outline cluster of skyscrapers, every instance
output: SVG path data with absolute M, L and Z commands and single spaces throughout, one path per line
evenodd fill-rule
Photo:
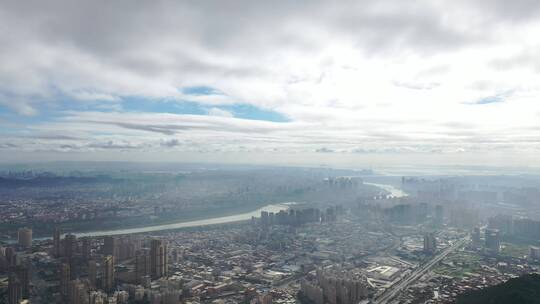
M 365 276 L 361 274 L 354 274 L 344 270 L 332 268 L 333 269 L 317 269 L 316 273 L 316 277 L 311 280 L 307 279 L 302 280 L 301 287 L 302 296 L 306 298 L 311 302 L 317 304 L 356 304 L 363 300 L 367 299 L 370 293 L 370 287 Z
M 117 281 L 115 265 L 117 260 L 123 260 L 135 258 L 135 270 L 126 279 L 138 283 L 167 276 L 168 270 L 167 242 L 155 239 L 150 241 L 149 248 L 143 248 L 140 240 L 136 239 L 107 236 L 101 240 L 87 237 L 79 239 L 73 234 L 62 235 L 61 230 L 55 228 L 49 253 L 57 266 L 56 273 L 58 285 L 58 301 L 71 304 L 98 304 L 105 303 L 112 296 L 117 303 L 124 303 L 122 299 L 127 299 L 127 293 L 120 291 L 116 291 Z M 21 228 L 18 232 L 18 244 L 0 249 L 0 265 L 9 273 L 8 282 L 8 304 L 19 304 L 29 297 L 30 285 L 30 279 L 29 270 L 31 263 L 24 258 L 25 252 L 32 247 L 32 230 L 28 228 Z
M 322 211 L 317 208 L 295 209 L 292 208 L 286 211 L 282 210 L 276 213 L 263 211 L 261 213 L 260 223 L 264 226 L 279 225 L 287 225 L 298 226 L 306 223 L 323 222 L 332 222 L 336 221 L 338 215 L 343 213 L 343 209 L 342 206 L 334 206 Z

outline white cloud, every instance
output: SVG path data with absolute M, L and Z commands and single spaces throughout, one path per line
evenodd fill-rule
M 233 113 L 232 113 L 229 111 L 214 107 L 208 110 L 208 114 L 211 116 L 229 117 L 234 117 Z
M 533 1 L 458 1 L 344 1 L 337 3 L 322 1 L 237 1 L 222 3 L 171 1 L 152 3 L 121 1 L 58 1 L 2 2 L 0 9 L 0 104 L 22 115 L 39 115 L 39 108 L 57 104 L 57 96 L 68 96 L 71 103 L 99 100 L 99 107 L 119 112 L 107 113 L 62 113 L 62 118 L 43 119 L 42 123 L 21 128 L 25 133 L 68 130 L 84 134 L 88 139 L 78 142 L 78 149 L 134 149 L 233 150 L 241 145 L 249 149 L 279 150 L 300 153 L 324 148 L 333 151 L 349 151 L 353 154 L 390 153 L 479 153 L 500 149 L 514 156 L 539 148 L 540 64 L 534 50 L 540 49 L 540 6 Z M 141 113 L 123 113 L 118 101 L 124 96 L 153 99 L 189 100 L 203 104 L 211 117 Z M 240 103 L 276 111 L 291 119 L 291 123 L 256 122 L 238 119 L 219 106 Z M 17 141 L 18 146 L 28 150 L 66 145 L 63 141 L 40 139 L 32 142 L 25 137 Z M 182 88 L 207 85 L 221 93 L 191 95 L 182 93 Z M 500 103 L 474 104 L 490 96 L 502 96 Z M 99 20 L 89 13 L 100 10 Z M 130 143 L 119 141 L 127 135 Z
M 38 110 L 30 104 L 24 100 L 18 99 L 19 98 L 14 98 L 10 99 L 9 97 L 2 96 L 1 92 L 0 94 L 0 106 L 4 106 L 12 110 L 18 114 L 24 116 L 34 116 L 38 114 Z

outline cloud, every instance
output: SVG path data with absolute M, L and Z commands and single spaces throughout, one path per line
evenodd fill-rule
M 85 91 L 80 91 L 82 92 L 72 92 L 72 96 L 78 100 L 87 101 L 119 101 L 120 99 L 116 96 L 109 94 L 98 93 Z
M 114 122 L 110 122 L 110 124 L 119 126 L 120 127 L 128 129 L 139 130 L 143 131 L 160 133 L 166 135 L 171 135 L 175 134 L 178 130 L 187 130 L 191 128 L 189 126 L 159 125 L 144 125 L 132 123 Z M 95 123 L 100 123 L 99 121 Z M 106 121 L 102 123 L 107 123 Z
M 38 110 L 33 106 L 27 102 L 23 100 L 19 99 L 13 99 L 9 97 L 5 96 L 4 97 L 1 91 L 0 93 L 0 106 L 4 106 L 12 110 L 18 114 L 24 116 L 34 116 L 38 114 Z
M 89 3 L 56 0 L 44 5 L 38 2 L 26 3 L 9 2 L 2 4 L 2 22 L 11 32 L 0 32 L 0 42 L 6 47 L 0 54 L 0 79 L 5 80 L 3 89 L 22 98 L 38 98 L 44 100 L 58 92 L 83 100 L 94 99 L 112 102 L 122 96 L 136 96 L 189 98 L 205 103 L 220 104 L 234 102 L 245 102 L 273 108 L 290 100 L 297 88 L 313 80 L 319 82 L 338 75 L 330 69 L 341 57 L 353 68 L 363 67 L 362 62 L 349 59 L 368 53 L 374 56 L 396 56 L 405 51 L 426 55 L 444 54 L 453 49 L 475 45 L 491 33 L 477 32 L 466 26 L 471 21 L 460 17 L 465 4 L 441 6 L 424 1 L 393 1 L 369 2 L 346 1 L 338 3 L 296 1 L 292 4 L 281 0 L 271 5 L 263 1 L 237 1 L 225 4 L 178 1 L 163 1 L 157 4 L 97 1 Z M 99 22 L 89 16 L 99 11 Z M 303 79 L 298 84 L 289 79 Z M 328 37 L 332 37 L 332 43 L 328 43 Z M 22 25 L 18 20 L 27 20 Z
M 397 81 L 393 84 L 399 87 L 404 87 L 409 89 L 418 90 L 429 90 L 434 88 L 440 85 L 441 84 L 435 83 L 421 83 L 403 82 L 399 82 Z
M 125 150 L 141 148 L 141 146 L 139 145 L 133 144 L 126 141 L 120 141 L 114 142 L 116 141 L 108 140 L 110 141 L 102 142 L 96 142 L 88 144 L 87 147 L 91 148 L 104 149 Z
M 334 153 L 335 151 L 331 149 L 324 147 L 320 148 L 319 148 L 315 150 L 315 152 L 320 153 Z
M 511 2 L 500 0 L 483 0 L 471 2 L 472 1 L 461 0 L 461 2 L 466 2 L 477 9 L 482 9 L 487 16 L 500 22 L 506 22 L 510 23 L 521 22 L 526 22 L 536 17 L 540 16 L 540 5 L 538 1 L 530 0 L 519 0 Z
M 61 144 L 59 147 L 60 150 L 67 151 L 80 150 L 81 147 L 76 145 L 68 144 Z
M 539 4 L 532 0 L 504 1 L 494 0 L 441 2 L 424 0 L 342 1 L 335 3 L 324 1 L 239 1 L 212 3 L 201 1 L 161 1 L 155 2 L 54 0 L 50 1 L 2 1 L 0 9 L 0 116 L 12 126 L 0 132 L 0 142 L 8 141 L 25 151 L 64 149 L 83 151 L 159 151 L 166 147 L 187 151 L 284 151 L 297 154 L 330 151 L 346 151 L 357 155 L 380 153 L 451 153 L 463 147 L 467 153 L 504 149 L 516 152 L 536 150 L 540 88 L 540 66 L 536 50 L 540 47 Z M 142 103 L 166 101 L 179 104 L 197 103 L 201 115 L 189 115 L 145 112 L 159 107 L 129 107 L 132 100 Z M 275 114 L 285 122 L 254 121 L 255 117 L 237 110 L 240 106 Z M 68 131 L 71 138 L 56 136 Z
M 0 143 L 0 149 L 9 149 L 18 148 L 18 146 L 14 144 L 10 143 Z
M 503 71 L 520 70 L 524 68 L 527 69 L 532 69 L 533 71 L 540 72 L 540 60 L 537 55 L 540 50 L 540 45 L 534 45 L 536 46 L 529 47 L 510 54 L 505 54 L 505 57 L 495 58 L 489 63 L 495 69 Z
M 234 117 L 233 113 L 232 113 L 229 111 L 214 107 L 208 110 L 208 114 L 212 116 L 230 117 Z
M 170 148 L 173 147 L 180 146 L 181 144 L 181 142 L 177 139 L 170 139 L 168 140 L 164 140 L 160 143 L 161 145 L 161 146 Z

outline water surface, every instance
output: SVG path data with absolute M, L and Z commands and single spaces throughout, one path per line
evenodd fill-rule
M 282 210 L 287 210 L 291 203 L 280 203 L 278 204 L 271 204 L 253 211 L 229 216 L 218 217 L 206 219 L 190 221 L 184 221 L 175 223 L 126 229 L 117 229 L 76 233 L 74 234 L 79 237 L 93 236 L 91 237 L 110 235 L 116 235 L 131 234 L 169 230 L 181 228 L 196 227 L 211 225 L 244 221 L 249 220 L 253 217 L 259 217 L 262 210 L 263 211 L 272 212 L 276 213 Z

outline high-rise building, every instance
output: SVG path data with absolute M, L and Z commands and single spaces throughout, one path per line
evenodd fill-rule
M 512 235 L 514 232 L 514 220 L 512 215 L 503 214 L 499 214 L 495 216 L 488 218 L 488 228 L 493 229 L 497 229 L 501 235 Z
M 91 253 L 91 238 L 87 237 L 83 238 L 82 239 L 82 254 L 83 258 L 87 259 L 90 257 Z
M 56 257 L 60 257 L 62 252 L 61 251 L 61 232 L 60 228 L 56 227 L 55 227 L 53 235 L 53 255 Z
M 126 304 L 128 303 L 129 295 L 127 291 L 115 291 L 115 292 L 113 296 L 114 298 L 115 296 L 117 301 L 116 304 Z
M 268 212 L 266 211 L 261 211 L 261 213 L 260 220 L 262 225 L 266 225 L 270 224 L 268 222 Z
M 130 259 L 134 257 L 135 257 L 136 253 L 141 247 L 141 241 L 137 239 L 135 239 L 131 237 L 124 237 L 120 239 L 119 239 L 117 247 L 118 247 L 117 252 L 118 250 L 117 256 L 118 254 L 118 260 Z
M 479 209 L 470 208 L 457 205 L 459 206 L 453 206 L 449 213 L 449 221 L 451 226 L 460 228 L 471 229 L 477 225 L 479 221 Z
M 471 236 L 472 238 L 472 243 L 473 247 L 477 247 L 475 248 L 481 247 L 481 236 L 480 229 L 479 227 L 475 227 L 473 231 Z
M 436 205 L 435 210 L 435 224 L 439 225 L 437 226 L 442 226 L 444 222 L 444 207 L 441 205 Z
M 272 298 L 271 294 L 267 293 L 265 294 L 260 294 L 253 298 L 250 302 L 250 304 L 272 304 Z
M 181 295 L 179 290 L 171 289 L 166 289 L 161 292 L 161 303 L 166 304 L 177 304 L 181 303 L 180 299 Z
M 94 289 L 98 286 L 96 286 L 97 274 L 97 264 L 95 260 L 90 260 L 88 263 L 88 280 L 91 288 Z
M 6 248 L 5 249 L 5 257 L 7 265 L 8 268 L 16 265 L 17 259 L 15 249 L 12 247 L 8 247 Z
M 104 299 L 108 298 L 106 297 L 108 296 L 104 293 L 100 291 L 93 291 L 89 293 L 89 304 L 105 304 Z
M 12 269 L 13 274 L 17 277 L 21 287 L 21 291 L 22 297 L 23 299 L 27 299 L 29 298 L 30 288 L 30 275 L 28 266 L 20 265 L 13 268 Z
M 540 220 L 535 220 L 528 218 L 519 218 L 514 220 L 513 224 L 514 234 L 521 238 L 525 238 L 536 239 L 540 238 Z
M 178 263 L 181 258 L 182 254 L 181 250 L 177 247 L 173 249 L 172 254 L 172 262 L 174 263 Z
M 78 259 L 74 258 L 72 258 L 67 260 L 70 266 L 70 280 L 73 280 L 79 277 L 80 273 L 79 273 L 81 264 L 80 266 Z
M 66 263 L 62 263 L 61 265 L 60 272 L 60 292 L 64 299 L 67 299 L 69 290 L 70 274 L 70 265 Z
M 160 240 L 155 239 L 151 241 L 150 261 L 151 267 L 151 274 L 153 278 L 160 278 L 167 275 L 168 269 L 167 242 Z
M 77 279 L 78 280 L 72 280 L 69 282 L 68 299 L 68 303 L 73 304 L 82 304 L 85 297 L 86 292 L 83 283 Z
M 104 257 L 103 264 L 103 275 L 102 279 L 103 289 L 107 291 L 113 290 L 114 286 L 115 279 L 114 266 L 114 257 L 111 255 L 109 255 Z
M 114 236 L 105 236 L 104 241 L 104 246 L 103 251 L 104 255 L 111 255 L 116 258 L 118 257 L 118 247 L 117 238 Z
M 301 293 L 313 303 L 320 304 L 326 303 L 335 304 L 355 304 L 367 299 L 369 293 L 370 287 L 365 276 L 348 272 L 341 269 L 318 269 L 316 272 L 316 280 L 312 281 L 302 280 L 301 287 Z M 255 298 L 254 303 L 272 303 L 272 297 Z
M 436 238 L 434 233 L 426 233 L 424 236 L 424 240 L 423 249 L 425 253 L 431 254 L 435 253 L 437 247 Z
M 8 281 L 8 304 L 19 304 L 22 299 L 22 287 L 19 278 L 13 273 L 12 272 L 9 276 Z
M 20 228 L 18 231 L 18 245 L 24 248 L 31 248 L 32 244 L 32 229 L 28 228 L 24 227 L 26 228 Z
M 530 246 L 529 249 L 529 258 L 535 260 L 536 260 L 540 259 L 540 247 L 532 246 Z
M 141 283 L 141 278 L 150 275 L 150 257 L 147 251 L 145 250 L 141 250 L 137 252 L 135 259 L 135 280 L 137 283 Z
M 77 240 L 76 235 L 72 234 L 69 234 L 65 236 L 64 243 L 64 256 L 67 258 L 71 258 L 75 255 L 77 248 Z
M 492 253 L 499 253 L 500 247 L 500 235 L 499 230 L 495 229 L 486 229 L 485 232 L 485 244 L 487 249 Z

